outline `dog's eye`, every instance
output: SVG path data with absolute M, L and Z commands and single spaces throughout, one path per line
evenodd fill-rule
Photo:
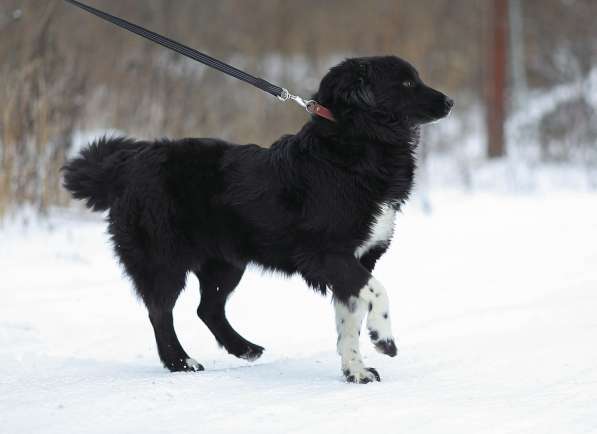
M 404 87 L 411 88 L 415 86 L 415 83 L 411 80 L 405 80 L 407 81 L 403 81 L 402 84 Z

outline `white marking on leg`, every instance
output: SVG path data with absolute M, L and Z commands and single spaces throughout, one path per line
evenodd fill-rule
M 380 244 L 388 245 L 393 235 L 394 225 L 395 211 L 393 207 L 387 203 L 383 203 L 380 207 L 380 213 L 375 218 L 370 229 L 369 238 L 361 245 L 356 249 L 354 254 L 358 259 L 366 253 L 373 247 Z
M 397 352 L 392 331 L 389 309 L 389 299 L 385 289 L 373 276 L 366 285 L 359 291 L 359 299 L 363 300 L 367 305 L 368 309 L 367 322 L 367 327 L 371 340 L 378 351 L 391 356 L 395 356 Z
M 361 325 L 367 311 L 367 305 L 360 299 L 355 297 L 351 297 L 347 305 L 335 300 L 334 304 L 336 319 L 336 324 L 338 335 L 337 350 L 342 362 L 342 370 L 347 380 L 360 383 L 365 382 L 371 382 L 376 380 L 376 374 L 365 367 L 361 357 L 359 346 L 359 338 Z

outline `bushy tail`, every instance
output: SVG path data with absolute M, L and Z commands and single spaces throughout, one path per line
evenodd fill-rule
M 133 140 L 125 138 L 108 138 L 104 137 L 94 142 L 80 152 L 79 156 L 68 161 L 62 169 L 64 176 L 64 187 L 77 199 L 86 200 L 86 206 L 94 211 L 103 211 L 108 209 L 122 190 L 125 182 L 125 175 L 123 169 L 127 162 L 143 145 Z

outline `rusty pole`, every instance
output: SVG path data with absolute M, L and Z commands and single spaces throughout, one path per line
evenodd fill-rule
M 490 31 L 488 57 L 489 67 L 487 77 L 487 121 L 488 143 L 487 155 L 490 159 L 505 155 L 505 147 L 504 128 L 506 109 L 506 74 L 507 52 L 508 0 L 492 0 L 492 6 L 490 12 Z

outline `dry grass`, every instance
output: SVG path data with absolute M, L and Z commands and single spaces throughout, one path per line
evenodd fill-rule
M 28 202 L 42 211 L 55 204 L 64 204 L 68 199 L 60 187 L 59 170 L 69 150 L 74 129 L 116 128 L 141 137 L 215 136 L 267 145 L 283 133 L 295 131 L 305 117 L 298 109 L 286 108 L 242 83 L 233 83 L 219 74 L 180 61 L 179 57 L 90 16 L 57 0 L 1 0 L 0 15 L 0 216 L 9 209 Z M 413 61 L 423 72 L 424 78 L 454 95 L 465 95 L 458 103 L 481 101 L 485 47 L 484 33 L 489 1 L 451 0 L 428 0 L 417 2 L 402 0 L 342 0 L 289 2 L 285 0 L 203 0 L 152 1 L 88 0 L 91 4 L 158 31 L 308 96 L 334 56 L 397 53 Z M 525 5 L 529 81 L 535 83 L 558 82 L 557 70 L 548 68 L 554 45 L 569 43 L 572 55 L 584 60 L 579 69 L 596 63 L 594 47 L 597 31 L 590 18 L 597 13 L 597 1 L 579 0 L 570 9 L 559 0 L 528 0 Z M 279 56 L 287 67 L 295 57 L 303 58 L 301 65 L 275 73 L 266 66 L 273 56 Z M 559 32 L 550 32 L 556 19 Z M 554 77 L 539 76 L 546 70 Z M 541 59 L 541 70 L 533 67 Z M 579 16 L 569 14 L 574 8 Z

